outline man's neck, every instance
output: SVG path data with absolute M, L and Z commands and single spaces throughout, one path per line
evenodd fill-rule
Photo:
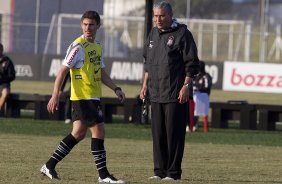
M 160 33 L 166 32 L 172 29 L 173 28 L 169 27 L 165 29 L 158 29 Z
M 87 37 L 83 36 L 86 41 L 92 43 L 94 43 L 95 39 L 95 37 Z
M 96 39 L 90 38 L 86 38 L 87 41 L 91 43 L 94 43 L 94 40 Z

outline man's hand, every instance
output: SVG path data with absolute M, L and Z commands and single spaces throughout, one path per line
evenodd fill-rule
M 115 90 L 115 92 L 117 96 L 121 103 L 123 103 L 125 99 L 125 95 L 121 88 L 117 87 Z
M 142 87 L 142 88 L 140 92 L 139 96 L 141 100 L 145 99 L 147 94 L 147 87 L 146 86 Z
M 181 89 L 179 93 L 179 95 L 178 99 L 180 104 L 184 104 L 184 103 L 188 102 L 189 98 L 189 91 L 187 86 L 185 84 Z
M 47 105 L 47 108 L 48 112 L 53 114 L 55 110 L 58 110 L 58 103 L 59 99 L 58 96 L 55 96 L 53 94 Z

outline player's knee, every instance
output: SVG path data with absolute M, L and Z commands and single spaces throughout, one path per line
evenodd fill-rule
M 86 135 L 86 132 L 73 132 L 72 134 L 74 137 L 78 142 L 84 139 Z

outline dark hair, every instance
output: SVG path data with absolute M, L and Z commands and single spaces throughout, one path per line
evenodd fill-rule
M 154 4 L 153 8 L 157 8 L 164 9 L 170 14 L 172 15 L 173 13 L 172 8 L 170 4 L 171 3 L 169 3 L 165 1 L 160 1 L 162 2 L 158 2 Z
M 81 23 L 85 18 L 91 19 L 94 19 L 99 26 L 100 22 L 100 15 L 95 11 L 87 11 L 82 15 L 81 19 Z

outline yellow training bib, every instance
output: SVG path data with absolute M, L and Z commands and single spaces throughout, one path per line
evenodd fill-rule
M 98 43 L 97 42 L 91 43 L 87 42 L 84 38 L 80 37 L 74 41 L 74 44 L 79 44 L 82 46 L 84 53 L 84 62 L 81 68 L 74 68 L 74 67 L 70 69 L 71 83 L 71 95 L 70 99 L 73 100 L 79 100 L 95 98 L 100 98 L 101 96 L 101 74 L 102 46 Z

